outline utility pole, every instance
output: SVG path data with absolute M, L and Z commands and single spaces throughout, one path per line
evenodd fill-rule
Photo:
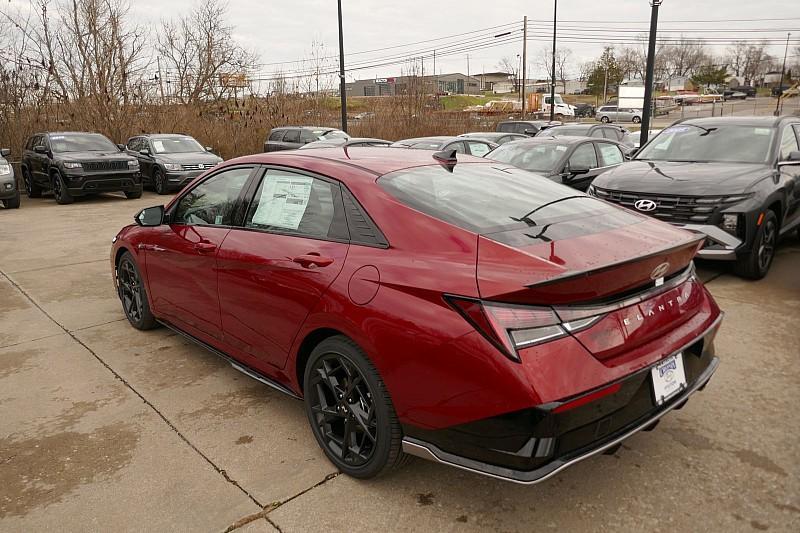
M 341 0 L 338 0 L 338 21 L 339 39 L 340 87 L 341 113 L 341 128 L 343 132 L 347 133 L 347 117 L 346 94 L 345 69 L 344 64 L 344 50 L 343 41 L 342 18 L 342 5 Z
M 436 97 L 437 101 L 438 101 L 439 86 L 438 81 L 438 75 L 436 69 L 436 51 L 434 48 L 433 53 L 433 68 L 435 85 L 435 89 L 434 93 Z
M 788 47 L 791 33 L 787 33 L 787 39 L 786 44 L 781 73 L 781 77 L 779 87 L 782 95 L 783 89 L 783 84 L 785 69 L 786 60 L 788 51 Z M 776 103 L 776 108 L 774 114 L 776 116 L 778 116 L 780 112 L 781 95 L 778 96 Z
M 523 119 L 525 118 L 526 110 L 525 87 L 526 79 L 527 51 L 527 16 L 524 16 L 523 23 L 523 41 L 522 64 L 522 81 L 521 94 L 522 106 L 521 110 Z
M 160 88 L 161 104 L 163 105 L 165 101 L 164 98 L 164 92 L 162 74 L 161 67 L 160 56 L 157 56 L 158 73 L 159 87 Z
M 554 0 L 553 30 L 552 55 L 552 72 L 550 98 L 550 121 L 554 121 L 555 107 L 555 89 L 556 67 L 556 46 L 557 24 L 557 0 Z
M 604 73 L 604 78 L 603 95 L 602 106 L 603 104 L 604 106 L 607 101 L 607 92 L 608 70 L 608 58 L 606 58 Z
M 640 146 L 644 146 L 648 140 L 653 97 L 654 75 L 654 66 L 657 31 L 658 9 L 663 0 L 649 0 L 652 6 L 650 28 L 647 60 L 646 65 L 645 90 L 642 116 L 641 123 Z

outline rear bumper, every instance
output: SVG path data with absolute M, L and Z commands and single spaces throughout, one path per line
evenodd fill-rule
M 441 430 L 426 430 L 413 427 L 404 427 L 403 449 L 406 453 L 473 472 L 522 484 L 537 483 L 582 460 L 612 448 L 639 431 L 650 428 L 669 411 L 681 408 L 688 398 L 706 385 L 719 365 L 719 359 L 714 355 L 713 340 L 722 318 L 721 314 L 716 321 L 689 344 L 672 354 L 682 351 L 687 381 L 686 388 L 661 405 L 656 405 L 653 397 L 649 366 L 618 381 L 619 391 L 571 410 L 558 413 L 559 402 Z M 595 391 L 590 391 L 583 396 L 591 396 Z
M 713 225 L 673 224 L 675 226 L 688 231 L 705 235 L 707 238 L 705 243 L 702 248 L 698 251 L 697 256 L 702 259 L 719 260 L 727 260 L 732 261 L 737 259 L 737 250 L 744 244 L 742 240 L 718 227 Z

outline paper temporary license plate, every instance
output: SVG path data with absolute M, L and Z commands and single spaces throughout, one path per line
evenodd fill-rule
M 657 405 L 661 405 L 667 400 L 685 388 L 687 384 L 685 375 L 682 352 L 666 359 L 651 369 L 651 376 L 653 384 L 654 398 Z

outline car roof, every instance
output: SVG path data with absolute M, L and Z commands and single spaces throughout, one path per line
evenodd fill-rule
M 48 131 L 44 132 L 36 133 L 32 135 L 56 135 L 89 134 L 98 134 L 103 135 L 98 132 L 90 131 Z
M 607 140 L 583 136 L 578 136 L 566 135 L 564 136 L 554 136 L 528 137 L 523 140 L 514 141 L 514 145 L 537 144 L 545 144 L 549 143 L 566 144 L 573 144 L 584 141 L 591 140 Z
M 457 137 L 466 138 L 475 137 L 498 138 L 509 136 L 517 136 L 521 138 L 528 136 L 522 134 L 511 132 L 471 132 L 467 133 L 461 134 Z
M 360 147 L 338 148 L 321 147 L 297 151 L 283 151 L 254 154 L 226 161 L 224 165 L 235 164 L 275 164 L 315 171 L 324 174 L 326 168 L 356 167 L 372 175 L 370 179 L 374 181 L 375 177 L 398 170 L 415 167 L 437 165 L 441 164 L 433 157 L 434 153 L 430 150 L 404 149 L 385 147 Z M 496 163 L 482 158 L 464 154 L 457 154 L 458 164 Z M 359 179 L 356 173 L 345 172 L 332 176 L 346 183 L 350 180 Z
M 333 130 L 342 131 L 335 127 L 321 126 L 281 126 L 279 127 L 272 128 L 272 131 L 276 130 L 293 129 L 319 130 Z
M 139 137 L 159 138 L 182 137 L 187 137 L 194 138 L 190 135 L 185 133 L 141 133 L 143 134 L 134 135 L 130 138 Z
M 675 122 L 683 124 L 693 124 L 706 127 L 710 126 L 731 125 L 757 126 L 768 127 L 775 127 L 785 120 L 792 119 L 800 121 L 798 117 L 784 115 L 779 117 L 769 116 L 730 117 L 712 117 L 691 119 Z

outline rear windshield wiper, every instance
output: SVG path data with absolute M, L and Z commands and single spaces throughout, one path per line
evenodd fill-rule
M 530 218 L 531 215 L 540 210 L 544 208 L 563 201 L 571 199 L 594 199 L 587 195 L 571 195 L 564 197 L 560 198 L 543 204 L 534 209 L 521 217 L 517 218 L 513 217 L 508 217 L 517 222 L 524 222 L 528 223 L 532 225 L 536 225 L 535 221 Z

